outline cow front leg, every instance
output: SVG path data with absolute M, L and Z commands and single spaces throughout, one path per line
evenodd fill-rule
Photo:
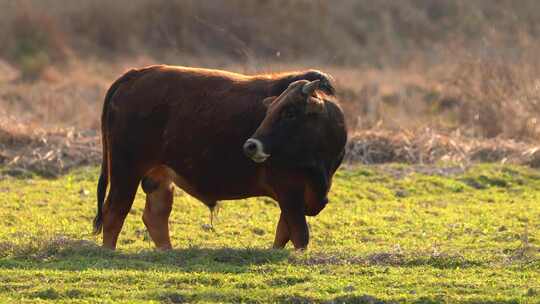
M 290 234 L 288 226 L 284 216 L 281 212 L 277 227 L 276 232 L 273 248 L 278 249 L 283 249 L 290 239 Z
M 162 250 L 168 250 L 172 248 L 169 231 L 169 217 L 172 210 L 174 188 L 171 182 L 166 180 L 154 180 L 150 177 L 145 177 L 143 180 L 143 189 L 146 193 L 146 203 L 142 219 L 156 247 Z
M 303 211 L 301 212 L 289 212 L 285 214 L 287 225 L 290 232 L 290 238 L 296 250 L 303 250 L 307 248 L 309 241 L 309 232 L 307 224 L 306 218 Z
M 301 250 L 306 249 L 309 242 L 309 232 L 305 215 L 305 206 L 302 195 L 298 195 L 296 199 L 290 199 L 280 202 L 281 211 L 280 222 L 278 225 L 278 232 L 282 232 L 284 237 L 287 230 L 290 239 L 297 250 Z M 281 221 L 282 217 L 286 225 L 286 230 Z M 279 241 L 283 242 L 285 238 L 279 237 Z M 276 240 L 278 240 L 278 234 L 276 234 Z M 284 228 L 280 228 L 280 223 L 281 225 Z M 284 245 L 286 244 L 286 240 Z

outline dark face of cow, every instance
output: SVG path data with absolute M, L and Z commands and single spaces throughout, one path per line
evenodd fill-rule
M 300 80 L 291 84 L 279 97 L 263 100 L 267 105 L 267 115 L 253 135 L 245 143 L 243 148 L 246 155 L 258 164 L 270 159 L 276 163 L 283 164 L 297 165 L 308 157 L 317 152 L 321 134 L 325 121 L 326 112 L 324 100 L 318 98 L 315 92 L 319 88 L 320 80 L 312 81 Z
M 304 189 L 305 215 L 316 215 L 323 209 L 328 201 L 326 196 L 331 184 L 331 177 L 341 162 L 347 138 L 347 133 L 342 111 L 334 102 L 322 100 L 319 89 L 320 81 L 299 80 L 290 84 L 288 88 L 278 97 L 268 98 L 263 101 L 267 106 L 267 114 L 255 132 L 244 144 L 244 153 L 255 162 L 260 163 L 268 162 L 272 166 L 283 168 L 287 170 L 292 169 L 290 176 L 286 177 L 288 185 L 298 185 L 297 182 L 303 183 Z

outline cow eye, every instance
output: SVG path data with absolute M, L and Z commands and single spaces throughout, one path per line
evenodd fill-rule
M 283 119 L 292 120 L 296 118 L 296 113 L 295 109 L 289 107 L 289 108 L 284 109 L 282 113 L 282 117 Z

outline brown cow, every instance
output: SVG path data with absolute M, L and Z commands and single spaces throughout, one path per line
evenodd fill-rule
M 327 100 L 334 92 L 330 76 L 315 70 L 282 74 L 249 76 L 222 71 L 160 65 L 129 71 L 113 83 L 106 95 L 102 115 L 103 162 L 97 189 L 98 202 L 94 228 L 96 235 L 103 229 L 103 247 L 114 249 L 125 218 L 131 208 L 139 183 L 147 195 L 143 220 L 156 246 L 161 249 L 171 249 L 168 220 L 172 208 L 174 184 L 213 209 L 218 201 L 260 196 L 267 196 L 277 200 L 282 211 L 277 229 L 274 247 L 281 248 L 290 240 L 297 249 L 307 247 L 309 238 L 305 215 L 316 215 L 325 207 L 332 176 L 342 160 L 347 135 L 342 110 L 332 101 Z M 103 204 L 109 180 L 110 187 L 106 202 Z

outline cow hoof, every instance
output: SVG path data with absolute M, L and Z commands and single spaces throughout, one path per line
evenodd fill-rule
M 117 249 L 114 247 L 112 247 L 104 244 L 100 247 L 104 250 L 109 251 L 114 251 Z
M 172 251 L 172 249 L 173 249 L 171 245 L 167 245 L 165 246 L 161 246 L 156 248 L 157 250 L 161 252 L 165 252 Z
M 281 250 L 285 248 L 285 245 L 274 245 L 273 244 L 272 249 L 278 250 Z

